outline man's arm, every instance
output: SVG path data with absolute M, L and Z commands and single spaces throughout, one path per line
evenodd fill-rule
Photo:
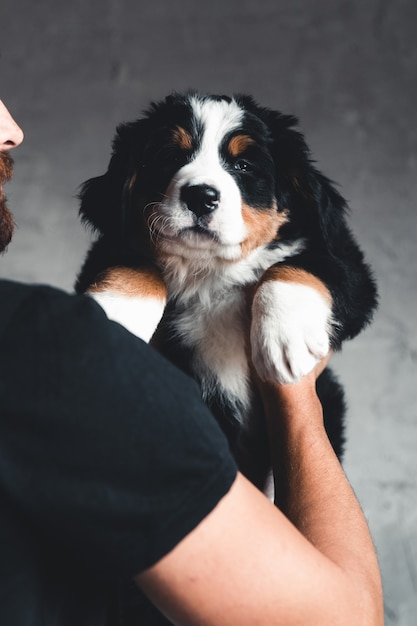
M 292 386 L 262 385 L 263 398 L 267 412 L 277 492 L 284 513 L 272 504 L 240 474 L 230 491 L 207 518 L 163 559 L 135 579 L 158 606 L 176 624 L 187 626 L 286 625 L 319 626 L 381 626 L 383 622 L 382 593 L 378 566 L 370 534 L 360 507 L 327 438 L 323 425 L 321 406 L 315 392 L 315 372 Z

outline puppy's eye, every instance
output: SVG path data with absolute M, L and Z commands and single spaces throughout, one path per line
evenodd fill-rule
M 238 159 L 234 164 L 234 168 L 242 172 L 249 172 L 253 169 L 250 163 L 247 161 L 243 159 Z

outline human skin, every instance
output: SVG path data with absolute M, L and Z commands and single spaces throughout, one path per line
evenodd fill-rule
M 0 100 L 0 253 L 6 248 L 12 237 L 14 226 L 13 217 L 7 206 L 6 199 L 4 194 L 3 185 L 12 177 L 13 169 L 13 161 L 7 151 L 14 148 L 22 142 L 23 138 L 23 132 L 13 119 L 4 104 Z
M 325 364 L 326 359 L 310 374 L 293 385 L 280 385 L 269 382 L 259 384 L 267 416 L 271 456 L 276 487 L 276 506 L 240 474 L 229 491 L 210 514 L 169 553 L 153 566 L 135 577 L 136 581 L 161 610 L 176 624 L 184 626 L 339 626 L 383 626 L 383 614 L 381 581 L 375 552 L 366 522 L 359 505 L 328 440 L 323 423 L 322 409 L 315 391 L 315 379 Z M 7 151 L 22 143 L 23 133 L 0 100 L 0 250 L 5 249 L 13 233 L 13 220 L 4 196 L 3 185 L 12 176 L 12 161 Z
M 382 626 L 384 622 L 381 580 L 373 543 L 362 511 L 330 444 L 324 428 L 322 408 L 315 390 L 315 378 L 327 362 L 326 358 L 313 372 L 293 385 L 259 383 L 266 411 L 278 506 L 273 504 L 240 474 L 229 492 L 210 515 L 172 551 L 151 568 L 136 577 L 136 581 L 167 616 L 176 624 L 184 626 L 319 626 Z

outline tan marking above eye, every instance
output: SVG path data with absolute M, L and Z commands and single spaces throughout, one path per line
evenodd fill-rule
M 229 153 L 234 157 L 236 157 L 244 152 L 250 145 L 254 143 L 254 141 L 249 135 L 241 134 L 235 136 L 229 141 L 228 148 Z
M 180 148 L 184 150 L 188 150 L 192 149 L 192 139 L 190 135 L 183 127 L 177 126 L 174 130 L 172 136 L 173 140 Z

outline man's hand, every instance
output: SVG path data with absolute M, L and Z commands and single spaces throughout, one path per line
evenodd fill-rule
M 322 411 L 321 405 L 316 392 L 316 380 L 327 366 L 332 355 L 331 350 L 310 372 L 294 383 L 282 384 L 270 381 L 262 381 L 255 376 L 256 384 L 261 395 L 265 410 L 269 419 L 269 426 L 279 428 L 279 422 L 282 422 L 282 428 L 289 420 L 294 428 L 298 423 L 303 424 L 306 420 L 315 422 L 317 426 L 323 426 Z
M 171 553 L 135 579 L 153 601 L 176 624 L 186 626 L 286 625 L 291 626 L 383 626 L 383 609 L 380 576 L 372 541 L 361 510 L 329 442 L 323 425 L 321 406 L 315 391 L 316 378 L 328 362 L 328 355 L 312 372 L 293 385 L 259 383 L 267 412 L 276 484 L 281 486 L 284 514 L 240 474 L 229 492 L 211 513 Z

